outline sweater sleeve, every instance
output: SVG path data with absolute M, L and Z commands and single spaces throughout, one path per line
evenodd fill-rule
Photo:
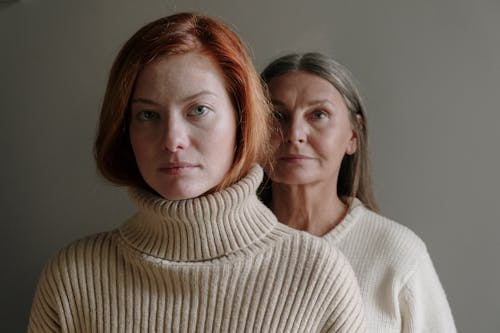
M 333 290 L 330 290 L 329 296 L 331 296 L 329 305 L 331 314 L 322 332 L 337 333 L 367 333 L 367 324 L 362 300 L 358 283 L 354 273 L 350 265 L 347 260 L 339 250 L 338 253 L 338 264 L 340 271 L 336 278 Z
M 44 269 L 41 276 L 36 289 L 29 318 L 28 331 L 29 333 L 50 332 L 61 332 L 60 322 L 57 310 L 56 301 L 55 280 L 52 273 L 53 271 L 51 262 L 49 262 Z
M 451 311 L 443 288 L 440 281 L 426 250 L 421 257 L 415 269 L 410 275 L 400 292 L 399 298 L 402 321 L 402 333 L 433 332 L 442 332 L 451 333 L 456 332 L 456 328 L 453 319 Z

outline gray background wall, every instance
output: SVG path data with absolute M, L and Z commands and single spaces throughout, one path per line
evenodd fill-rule
M 81 236 L 116 227 L 132 212 L 124 190 L 105 183 L 96 173 L 91 148 L 108 72 L 113 59 L 123 42 L 142 25 L 152 20 L 178 11 L 193 10 L 217 17 L 234 27 L 250 47 L 259 70 L 274 57 L 289 51 L 317 50 L 330 54 L 349 67 L 357 78 L 368 105 L 376 192 L 386 215 L 410 227 L 425 240 L 447 294 L 460 332 L 500 332 L 500 278 L 500 218 L 498 197 L 500 161 L 499 155 L 500 37 L 500 3 L 494 0 L 464 1 L 279 1 L 103 1 L 33 0 L 14 2 L 0 2 L 0 139 L 1 229 L 0 240 L 2 260 L 0 322 L 4 331 L 21 332 L 25 330 L 32 297 L 38 276 L 49 255 L 65 244 Z

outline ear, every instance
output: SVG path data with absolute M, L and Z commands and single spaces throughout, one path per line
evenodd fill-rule
M 352 126 L 351 131 L 352 131 L 352 135 L 350 139 L 349 140 L 347 147 L 346 152 L 347 155 L 351 155 L 355 153 L 357 149 L 358 141 L 358 130 L 362 128 L 363 126 L 363 122 L 362 118 L 358 113 L 356 116 L 356 124 Z

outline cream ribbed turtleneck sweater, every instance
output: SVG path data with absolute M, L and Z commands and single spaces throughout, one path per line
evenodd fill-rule
M 275 217 L 256 197 L 255 192 L 262 178 L 262 170 L 256 166 L 248 176 L 226 190 L 192 199 L 179 201 L 169 201 L 141 190 L 131 190 L 131 197 L 139 212 L 117 230 L 99 234 L 77 241 L 58 252 L 44 268 L 34 299 L 29 326 L 29 332 L 365 332 L 365 325 L 360 295 L 352 270 L 343 255 L 320 239 L 289 228 L 277 222 Z

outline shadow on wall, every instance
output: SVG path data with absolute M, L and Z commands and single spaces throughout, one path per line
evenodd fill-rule
M 13 5 L 15 3 L 20 1 L 18 0 L 0 0 L 0 11 L 1 11 Z

